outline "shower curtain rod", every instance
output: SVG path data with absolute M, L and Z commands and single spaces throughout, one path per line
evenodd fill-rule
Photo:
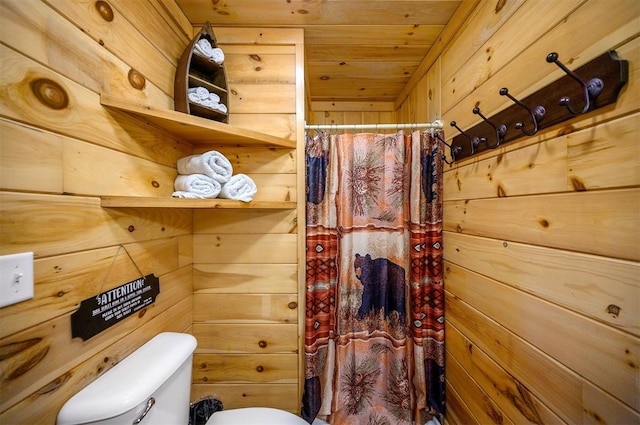
M 386 124 L 359 124 L 343 125 L 339 124 L 317 125 L 311 125 L 305 124 L 305 130 L 347 130 L 352 129 L 356 130 L 361 129 L 367 129 L 382 130 L 387 129 L 398 130 L 407 128 L 412 129 L 425 128 L 442 129 L 444 126 L 442 121 L 438 120 L 430 123 Z

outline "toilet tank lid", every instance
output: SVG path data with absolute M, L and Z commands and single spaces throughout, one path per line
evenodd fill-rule
M 80 391 L 67 401 L 58 414 L 57 424 L 82 424 L 102 420 L 123 414 L 144 402 L 174 374 L 186 360 L 190 358 L 197 345 L 197 341 L 192 335 L 180 333 L 166 332 L 157 335 Z

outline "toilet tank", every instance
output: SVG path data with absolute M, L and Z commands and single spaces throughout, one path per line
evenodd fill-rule
M 193 353 L 197 344 L 196 340 L 192 335 L 168 332 L 159 334 L 102 375 L 67 401 L 58 414 L 56 425 L 94 424 L 99 425 L 116 425 L 137 423 L 143 424 L 155 424 L 180 425 L 188 423 L 190 390 Z M 142 417 L 146 409 L 146 414 L 140 422 L 134 422 Z

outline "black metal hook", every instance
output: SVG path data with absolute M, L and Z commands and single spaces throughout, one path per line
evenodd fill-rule
M 523 122 L 517 122 L 515 125 L 516 129 L 520 129 L 522 133 L 528 136 L 532 136 L 536 134 L 538 130 L 538 124 L 543 118 L 546 112 L 545 108 L 540 105 L 533 110 L 522 102 L 517 99 L 510 94 L 509 93 L 507 88 L 500 88 L 499 95 L 506 96 L 518 105 L 524 108 L 528 112 L 531 117 L 532 122 L 534 127 L 532 131 L 525 130 Z
M 559 104 L 566 107 L 572 115 L 579 115 L 588 112 L 591 106 L 591 100 L 594 100 L 602 91 L 604 87 L 604 82 L 599 78 L 593 78 L 585 83 L 581 78 L 571 71 L 558 60 L 558 54 L 554 52 L 547 54 L 546 61 L 549 63 L 554 63 L 564 71 L 568 75 L 579 83 L 583 88 L 585 104 L 581 112 L 576 112 L 570 104 L 571 101 L 569 97 L 564 96 L 560 99 Z
M 452 161 L 450 162 L 447 160 L 445 155 L 443 153 L 442 156 L 443 159 L 447 164 L 452 165 L 456 160 L 456 155 L 460 152 L 462 151 L 462 147 L 460 146 L 453 147 L 452 145 L 448 143 L 436 132 L 435 131 L 434 136 L 450 149 L 451 157 L 452 157 Z
M 493 145 L 489 144 L 486 138 L 481 138 L 481 141 L 486 144 L 487 148 L 493 149 L 497 148 L 500 144 L 502 139 L 506 133 L 507 129 L 506 125 L 502 124 L 498 126 L 495 125 L 491 122 L 481 113 L 479 108 L 475 107 L 472 111 L 474 114 L 478 115 L 488 124 L 495 130 L 496 134 L 497 143 Z
M 456 121 L 451 121 L 450 124 L 451 126 L 456 128 L 460 133 L 461 134 L 469 140 L 471 148 L 471 154 L 475 154 L 477 148 L 481 141 L 481 139 L 476 136 L 470 137 L 472 136 L 467 135 L 463 130 L 458 127 Z

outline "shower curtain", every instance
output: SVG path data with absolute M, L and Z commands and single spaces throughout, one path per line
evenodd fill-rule
M 305 384 L 302 415 L 310 424 L 316 416 L 326 417 L 331 424 L 423 424 L 435 416 L 441 420 L 444 407 L 444 298 L 442 266 L 442 202 L 443 134 L 417 131 L 408 135 L 401 132 L 391 135 L 369 133 L 332 135 L 322 133 L 306 139 L 307 204 L 306 249 Z

